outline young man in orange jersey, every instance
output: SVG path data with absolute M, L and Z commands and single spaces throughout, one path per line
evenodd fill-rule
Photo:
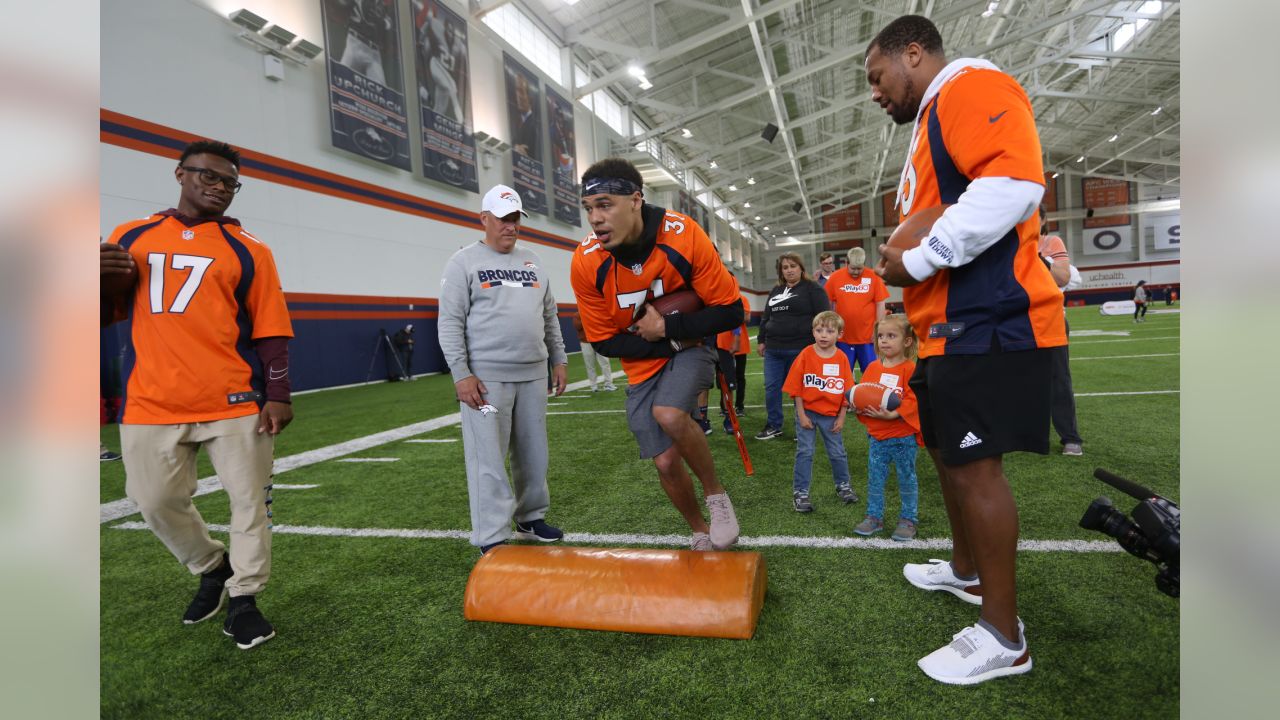
M 905 565 L 904 576 L 917 588 L 947 591 L 982 608 L 979 622 L 956 633 L 951 642 L 917 662 L 925 674 L 944 683 L 970 684 L 1030 670 L 1032 663 L 1016 603 L 1015 558 L 1018 533 L 1017 509 L 1002 465 L 1002 454 L 1015 451 L 1048 452 L 1051 349 L 1066 343 L 1061 294 L 1038 254 L 1038 205 L 1043 194 L 1043 166 L 1031 103 L 1018 83 L 989 62 L 970 58 L 947 62 L 938 29 L 924 16 L 903 16 L 888 24 L 869 44 L 864 65 L 874 100 L 899 124 L 914 123 L 910 147 L 898 189 L 900 220 L 926 207 L 950 205 L 918 247 L 908 250 L 881 246 L 881 275 L 887 283 L 904 287 L 904 306 L 920 342 L 920 361 L 909 383 L 918 400 L 922 434 L 938 470 L 953 538 L 952 561 Z
M 178 207 L 120 225 L 100 248 L 101 276 L 137 271 L 138 284 L 124 294 L 102 296 L 104 320 L 131 320 L 123 367 L 125 393 L 121 430 L 127 492 L 154 533 L 190 572 L 201 576 L 199 587 L 182 620 L 188 625 L 214 617 L 231 596 L 223 631 L 245 650 L 272 639 L 276 631 L 257 608 L 255 598 L 268 582 L 271 558 L 271 497 L 273 438 L 292 421 L 288 372 L 288 339 L 294 335 L 273 257 L 268 248 L 225 213 L 239 189 L 239 152 L 222 142 L 198 141 L 186 147 L 173 174 L 181 189 Z M 197 485 L 196 454 L 204 447 L 231 502 L 231 552 L 213 538 L 191 500 Z
M 642 458 L 653 458 L 664 491 L 693 531 L 693 550 L 727 549 L 738 541 L 739 527 L 730 499 L 718 480 L 706 437 L 690 414 L 700 393 L 714 383 L 715 351 L 701 340 L 742 324 L 743 308 L 738 283 L 725 267 L 706 233 L 688 216 L 644 203 L 640 172 L 626 160 L 611 158 L 593 164 L 582 176 L 582 203 L 593 231 L 575 251 L 571 265 L 571 279 L 588 341 L 602 355 L 620 358 L 629 382 L 626 407 L 629 426 L 637 440 Z M 657 296 L 688 289 L 695 291 L 706 307 L 693 313 L 660 316 L 648 302 Z M 711 518 L 709 526 L 698 505 L 686 464 L 700 480 Z

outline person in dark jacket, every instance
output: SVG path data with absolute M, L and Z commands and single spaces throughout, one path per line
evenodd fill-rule
M 809 276 L 799 255 L 789 252 L 778 256 L 776 263 L 778 283 L 771 291 L 765 307 L 758 335 L 758 353 L 764 357 L 764 381 L 767 419 L 765 427 L 754 437 L 758 440 L 768 440 L 782 435 L 784 418 L 782 408 L 782 387 L 793 362 L 803 349 L 813 343 L 812 320 L 819 313 L 830 309 L 829 299 L 822 287 Z

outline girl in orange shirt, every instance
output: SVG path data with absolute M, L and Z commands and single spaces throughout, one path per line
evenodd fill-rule
M 867 367 L 861 382 L 877 382 L 893 389 L 900 395 L 901 403 L 897 410 L 887 411 L 875 406 L 857 409 L 857 419 L 867 427 L 869 442 L 867 516 L 853 529 L 856 534 L 868 536 L 883 529 L 884 491 L 890 464 L 896 466 L 901 507 L 899 520 L 891 539 L 905 542 L 915 537 L 918 518 L 918 483 L 916 473 L 916 453 L 920 441 L 917 402 L 907 383 L 915 369 L 916 342 L 913 330 L 905 315 L 892 314 L 879 321 L 875 326 L 876 348 L 879 358 Z

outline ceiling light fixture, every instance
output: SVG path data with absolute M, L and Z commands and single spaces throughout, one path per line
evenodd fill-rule
M 751 207 L 751 203 L 750 202 L 746 202 L 743 207 L 745 208 L 749 208 Z
M 228 17 L 232 22 L 253 32 L 258 32 L 267 25 L 267 20 L 245 9 L 239 9 L 229 14 Z
M 715 160 L 711 160 L 709 164 L 709 168 L 711 169 L 715 169 L 719 166 L 718 165 Z
M 1082 155 L 1077 158 L 1075 162 L 1079 163 L 1084 161 L 1085 157 Z
M 682 128 L 681 133 L 683 138 L 691 138 L 694 134 L 687 128 Z
M 1059 177 L 1061 173 L 1059 172 L 1054 172 L 1052 176 L 1053 179 L 1055 179 Z
M 732 184 L 728 186 L 728 191 L 732 192 L 736 192 L 737 190 L 737 186 Z
M 756 215 L 754 218 L 755 221 L 759 221 L 761 220 L 761 216 Z
M 1115 142 L 1118 138 L 1118 134 L 1113 134 L 1108 140 L 1108 142 Z
M 749 179 L 748 177 L 747 183 L 748 185 L 752 185 L 756 184 L 754 177 L 750 177 Z
M 1149 114 L 1153 116 L 1160 114 L 1162 111 L 1162 106 L 1159 106 Z
M 628 66 L 627 70 L 630 75 L 637 78 L 643 78 L 646 74 L 643 68 L 633 64 Z

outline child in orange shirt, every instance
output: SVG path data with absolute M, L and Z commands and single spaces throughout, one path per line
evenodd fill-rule
M 905 315 L 892 313 L 876 323 L 875 333 L 878 358 L 867 367 L 860 382 L 876 382 L 894 389 L 902 401 L 897 410 L 886 411 L 874 406 L 857 410 L 857 419 L 868 428 L 869 443 L 867 516 L 854 529 L 855 533 L 866 537 L 883 529 L 884 491 L 890 464 L 896 465 L 901 506 L 899 520 L 891 539 L 906 542 L 916 536 L 918 492 L 916 469 L 917 446 L 922 443 L 916 397 L 907 384 L 915 369 L 916 342 L 913 330 Z
M 793 507 L 798 512 L 807 513 L 813 510 L 809 495 L 816 432 L 820 433 L 830 463 L 838 497 L 846 504 L 856 503 L 858 498 L 851 488 L 847 458 L 841 434 L 847 411 L 845 395 L 852 386 L 852 372 L 846 355 L 837 349 L 836 342 L 843 330 L 844 321 L 837 313 L 826 311 L 816 314 L 812 322 L 814 344 L 803 349 L 792 364 L 782 389 L 795 400 L 797 450 L 793 479 Z

